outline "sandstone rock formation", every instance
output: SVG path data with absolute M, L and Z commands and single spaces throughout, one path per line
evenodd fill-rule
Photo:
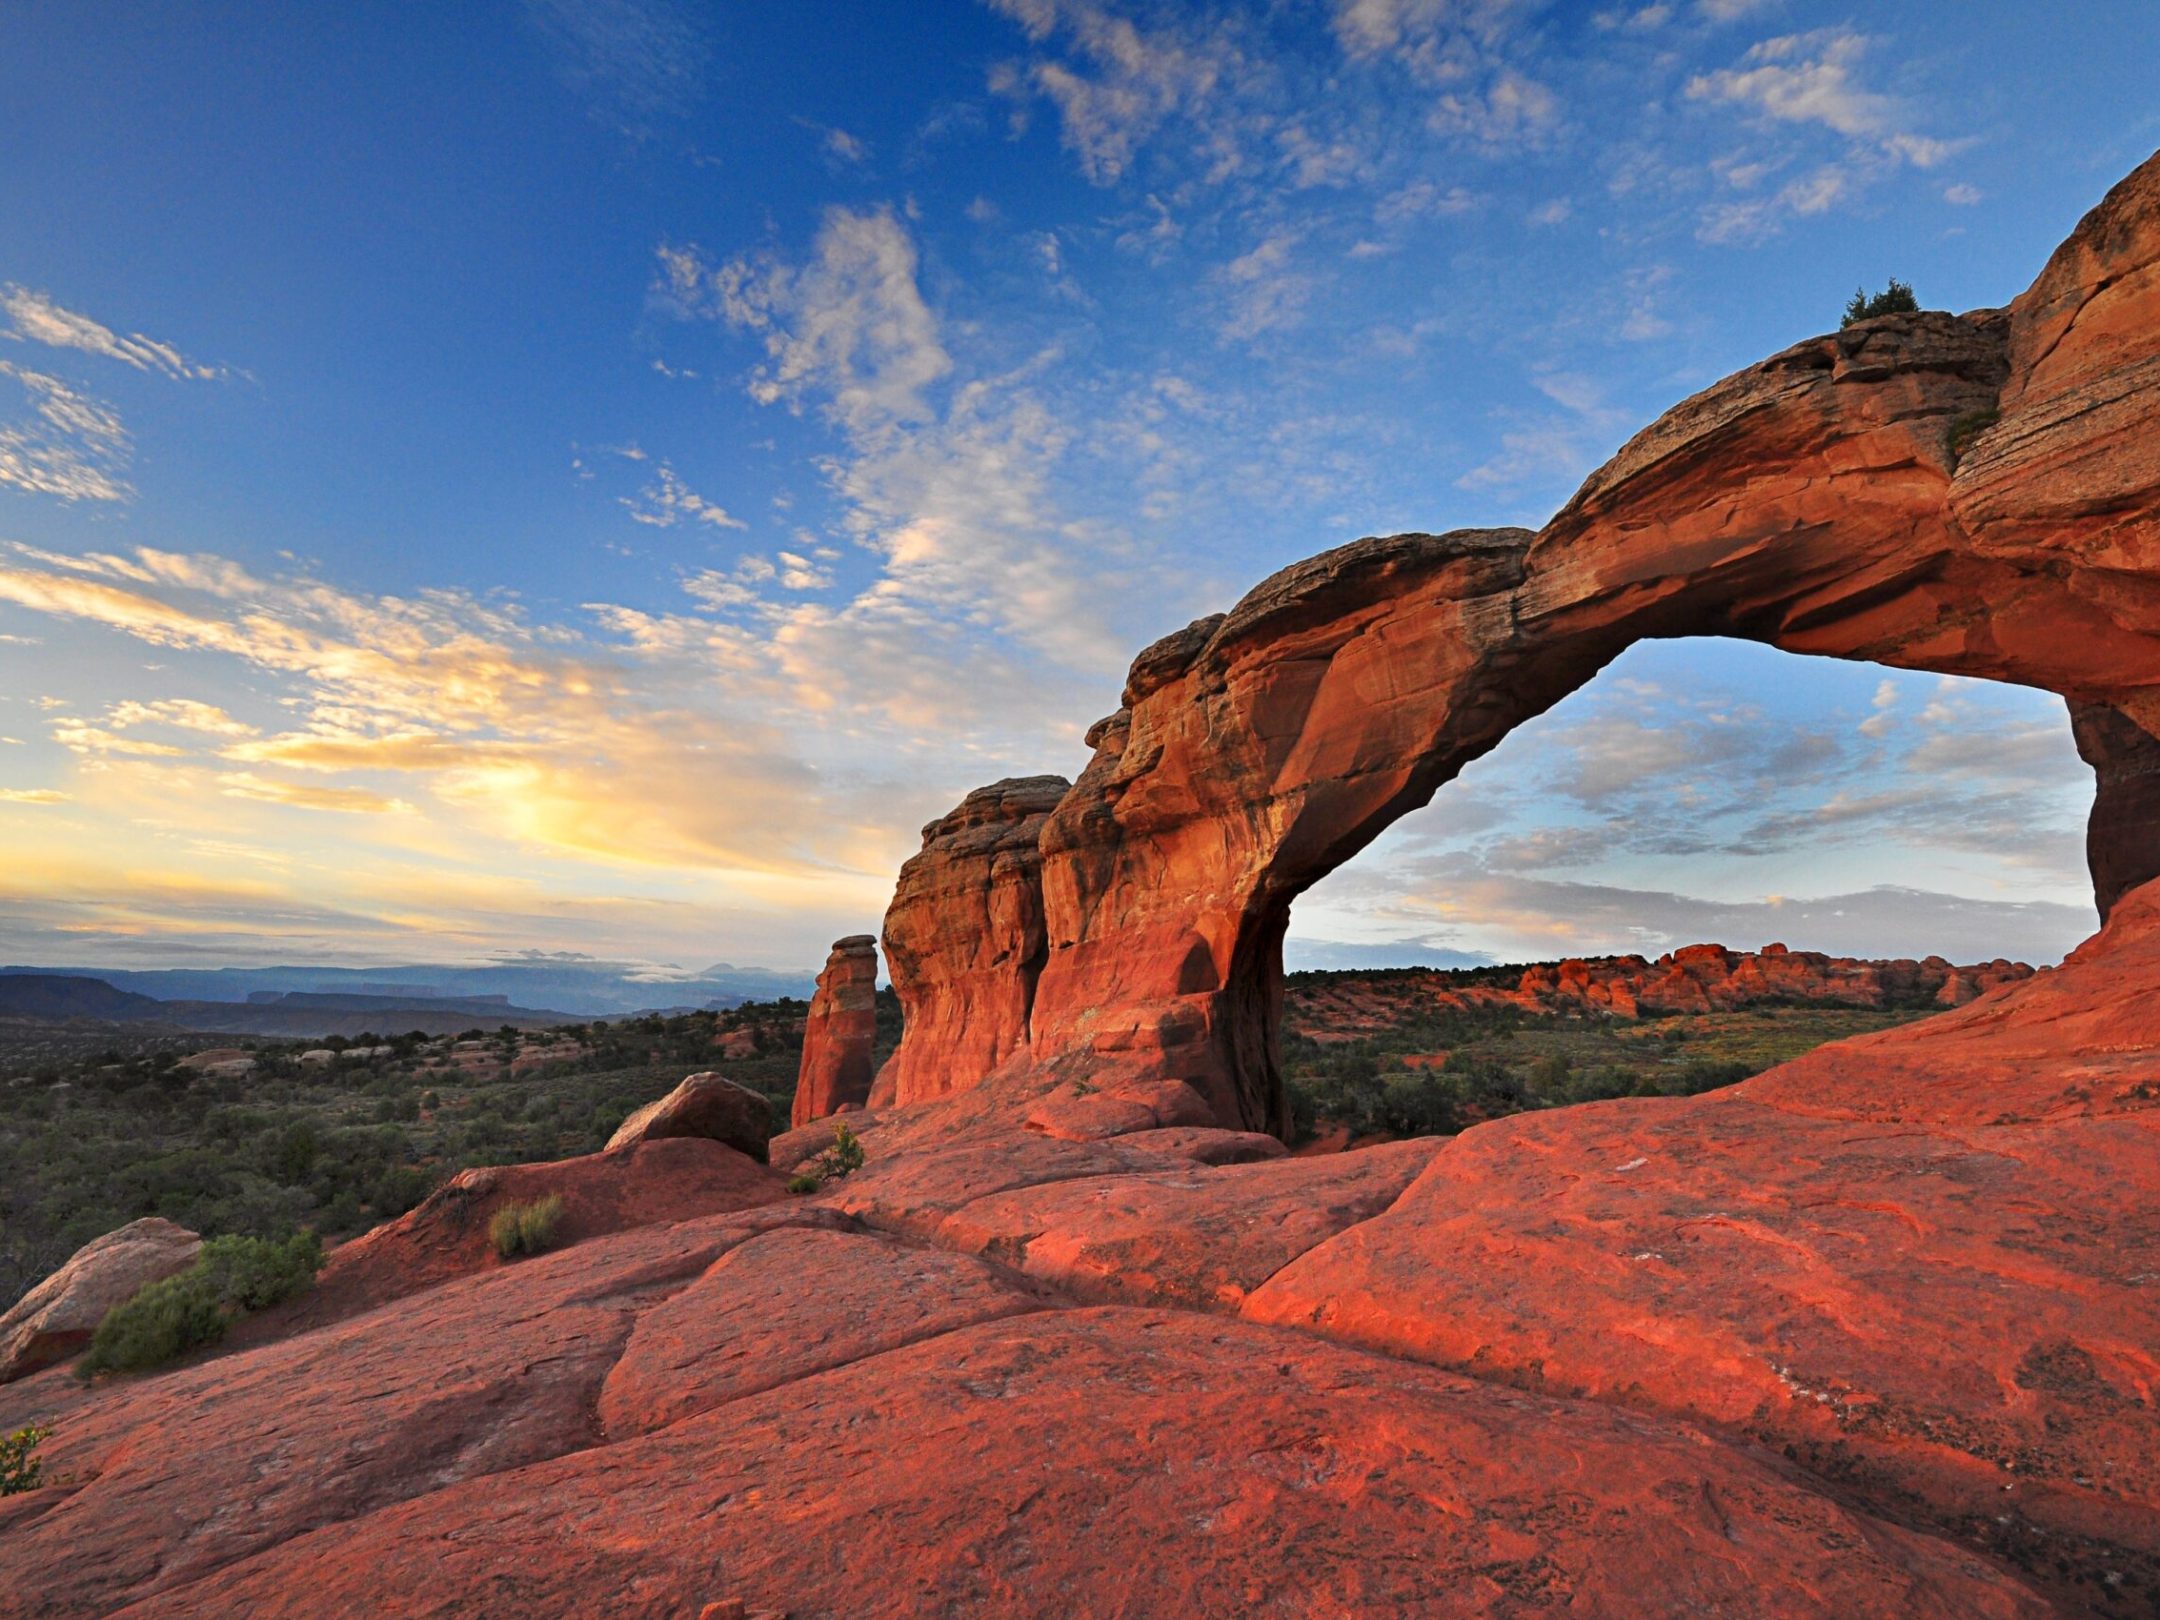
M 860 1108 L 868 1101 L 873 1079 L 873 1049 L 876 1033 L 877 941 L 870 935 L 856 935 L 837 940 L 817 981 L 806 1022 L 790 1126 L 799 1127 L 847 1108 Z
M 106 1314 L 144 1286 L 177 1274 L 191 1266 L 202 1248 L 199 1235 L 159 1217 L 147 1217 L 92 1240 L 0 1317 L 0 1384 L 71 1357 L 86 1348 Z
M 944 937 L 912 917 L 905 874 L 894 914 L 910 916 L 910 1030 L 891 1069 L 923 1074 L 974 1005 L 998 1005 L 996 1046 L 974 1046 L 946 1089 L 969 1083 L 998 1049 L 1041 1074 L 1183 1078 L 1206 1093 L 1222 1124 L 1280 1131 L 1285 1121 L 1275 1054 L 1282 938 L 1291 901 L 1527 718 L 1543 711 L 1643 637 L 1726 634 L 1800 652 L 2017 681 L 2111 713 L 2146 740 L 2109 733 L 2108 759 L 2148 760 L 2160 719 L 2160 164 L 2151 160 L 2113 190 L 2009 309 L 1880 317 L 1795 346 L 1683 402 L 1625 446 L 1542 531 L 1471 530 L 1360 541 L 1283 570 L 1222 615 L 1165 638 L 1135 660 L 1120 710 L 1090 733 L 1095 757 L 1041 829 L 1043 951 L 989 973 L 972 930 Z M 2143 789 L 2106 769 L 2094 856 L 2103 896 L 2159 864 Z M 1014 892 L 1007 909 L 1030 915 L 1031 896 Z
M 1287 1027 L 1325 1043 L 1392 1026 L 1407 1000 L 1425 1011 L 1519 1009 L 1532 1014 L 1606 1015 L 1625 1018 L 1738 1010 L 1752 1007 L 1801 1004 L 1870 1008 L 1962 1005 L 1995 988 L 2033 976 L 2031 966 L 2002 960 L 1959 966 L 1939 957 L 1869 961 L 1768 945 L 1758 952 L 1736 952 L 1714 944 L 1698 944 L 1662 955 L 1653 962 L 1639 955 L 1572 960 L 1526 967 L 1511 985 L 1439 973 L 1380 979 L 1341 974 L 1298 986 L 1286 1014 Z
M 2071 704 L 2073 735 L 2081 757 L 2095 770 L 2096 795 L 2088 826 L 2087 853 L 2099 910 L 2105 918 L 2124 894 L 2160 875 L 2160 740 L 2124 715 L 2104 705 Z
M 907 1036 L 875 1080 L 872 1106 L 923 1101 L 968 1088 L 1027 1046 L 1029 1010 L 1044 952 L 1039 839 L 1044 822 L 1071 785 L 1062 777 L 1039 776 L 1001 781 L 970 793 L 953 812 L 923 828 L 923 850 L 903 865 L 883 933 L 888 972 L 903 1009 Z
M 704 1138 L 719 1142 L 759 1162 L 766 1162 L 772 1111 L 763 1096 L 710 1070 L 685 1077 L 671 1092 L 633 1112 L 611 1136 L 604 1151 L 613 1152 L 642 1142 L 673 1138 Z

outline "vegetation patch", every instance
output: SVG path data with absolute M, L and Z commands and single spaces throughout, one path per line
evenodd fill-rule
M 827 1180 L 844 1177 L 861 1168 L 865 1161 L 865 1152 L 859 1138 L 844 1121 L 836 1120 L 834 1127 L 834 1145 L 819 1155 L 812 1168 L 801 1172 L 790 1179 L 787 1189 L 792 1193 L 807 1194 L 817 1192 Z
M 1920 309 L 1913 288 L 1893 277 L 1882 292 L 1870 295 L 1863 288 L 1857 289 L 1845 309 L 1841 323 L 1841 330 L 1860 321 L 1890 314 L 1915 313 Z
M 1521 969 L 1441 973 L 1424 970 L 1289 975 L 1282 1054 L 1293 1146 L 1332 1129 L 1353 1139 L 1448 1134 L 1513 1114 L 1622 1097 L 1691 1095 L 1742 1080 L 1830 1041 L 1890 1027 L 1940 1010 L 1930 1004 L 1870 1009 L 1817 1005 L 1764 1005 L 1733 1011 L 1637 1018 L 1571 1014 L 1540 1015 L 1514 1006 L 1464 1009 L 1434 1005 L 1431 987 L 1514 982 Z M 1370 1012 L 1355 1030 L 1331 1027 L 1325 1003 L 1346 984 L 1368 992 Z
M 220 1341 L 233 1320 L 301 1295 L 311 1287 L 324 1258 L 321 1242 L 313 1232 L 300 1231 L 280 1241 L 228 1235 L 207 1241 L 197 1261 L 185 1272 L 143 1288 L 108 1314 L 95 1333 L 89 1353 L 78 1366 L 79 1376 L 146 1371 Z
M 490 1240 L 496 1254 L 504 1260 L 538 1254 L 552 1247 L 565 1206 L 561 1196 L 552 1194 L 530 1203 L 504 1205 L 494 1212 L 489 1225 Z
M 38 1488 L 43 1480 L 43 1463 L 36 1452 L 50 1431 L 43 1426 L 31 1425 L 0 1436 L 0 1497 L 24 1493 Z
M 196 1231 L 275 1238 L 304 1224 L 330 1243 L 407 1212 L 459 1170 L 597 1153 L 623 1119 L 694 1071 L 715 1069 L 766 1097 L 776 1125 L 784 1128 L 795 1087 L 806 1002 L 782 999 L 722 1010 L 588 1022 L 542 1033 L 474 1030 L 456 1038 L 410 1035 L 290 1042 L 211 1036 L 143 1038 L 121 1027 L 102 1033 L 0 1025 L 0 1311 L 5 1309 L 84 1244 L 141 1216 L 159 1215 Z M 200 1073 L 184 1061 L 195 1048 L 244 1046 L 253 1068 Z M 876 1061 L 892 1050 L 900 1033 L 899 1005 L 889 990 L 880 994 Z M 302 1062 L 305 1051 L 330 1051 L 331 1061 Z

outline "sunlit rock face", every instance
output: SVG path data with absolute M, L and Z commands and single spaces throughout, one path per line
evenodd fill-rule
M 876 1031 L 877 942 L 869 935 L 857 935 L 837 940 L 820 975 L 808 1010 L 796 1092 L 791 1113 L 791 1127 L 798 1128 L 848 1108 L 861 1108 L 868 1100 L 873 1079 L 873 1049 Z
M 2043 686 L 2071 699 L 2101 784 L 2092 855 L 2101 906 L 2160 867 L 2150 766 L 2160 706 L 2160 163 L 2150 161 L 2111 192 L 2010 309 L 1881 317 L 1790 348 L 1680 404 L 1624 447 L 1542 531 L 1480 530 L 1362 540 L 1265 580 L 1232 610 L 1158 642 L 1135 661 L 1121 709 L 1092 732 L 1095 757 L 1040 830 L 1041 951 L 992 949 L 981 927 L 930 927 L 904 874 L 899 898 L 917 991 L 908 1037 L 889 1072 L 916 1078 L 977 1005 L 999 1009 L 940 1085 L 970 1084 L 999 1050 L 1040 1071 L 1185 1079 L 1204 1093 L 1222 1124 L 1279 1131 L 1285 1119 L 1274 1055 L 1282 941 L 1291 901 L 1527 719 L 1579 687 L 1635 640 L 1722 634 L 1807 653 Z M 1028 854 L 1015 835 L 1002 912 L 1032 918 Z
M 1039 776 L 1001 781 L 971 792 L 955 810 L 924 828 L 922 851 L 905 864 L 883 928 L 888 971 L 902 1006 L 908 1035 L 877 1077 L 872 1104 L 921 1102 L 968 1088 L 1027 1046 L 1029 1010 L 1044 953 L 1039 837 L 1046 818 L 1071 786 L 1062 776 Z

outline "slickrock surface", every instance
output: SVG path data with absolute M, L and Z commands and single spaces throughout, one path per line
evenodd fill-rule
M 92 1240 L 0 1317 L 0 1384 L 12 1381 L 84 1351 L 106 1313 L 143 1287 L 186 1270 L 200 1253 L 201 1237 L 175 1223 L 149 1216 Z
M 104 1385 L 100 1399 L 68 1414 L 43 1447 L 49 1473 L 71 1482 L 31 1496 L 53 1499 L 38 1518 L 6 1530 L 0 1615 L 102 1615 L 137 1597 L 181 1587 L 254 1552 L 419 1494 L 450 1491 L 484 1475 L 590 1446 L 600 1438 L 592 1408 L 640 1310 L 683 1286 L 729 1248 L 780 1221 L 831 1218 L 791 1204 L 778 1211 L 643 1227 L 442 1286 L 338 1325 L 162 1375 Z M 227 1616 L 251 1612 L 220 1595 L 222 1579 L 212 1578 L 196 1600 Z M 296 1595 L 252 1612 L 279 1613 Z M 364 1600 L 348 1614 L 385 1613 Z
M 780 1228 L 729 1251 L 688 1287 L 641 1315 L 597 1402 L 599 1421 L 610 1439 L 651 1432 L 742 1397 L 978 1322 L 1045 1308 L 1043 1298 L 978 1260 L 938 1250 L 907 1246 L 885 1237 L 849 1234 L 813 1227 Z
M 611 1136 L 604 1151 L 616 1152 L 643 1142 L 674 1138 L 704 1138 L 719 1142 L 761 1163 L 766 1161 L 772 1111 L 763 1096 L 710 1070 L 688 1076 L 666 1095 L 634 1111 Z
M 1006 779 L 970 793 L 954 811 L 923 828 L 923 850 L 904 865 L 882 929 L 887 968 L 910 1034 L 878 1075 L 871 1098 L 873 1106 L 929 1100 L 972 1085 L 1026 1045 L 1028 1011 L 1045 948 L 1038 840 L 1044 822 L 1071 785 L 1061 776 Z
M 314 1291 L 293 1304 L 240 1324 L 241 1343 L 338 1320 L 448 1279 L 506 1265 L 494 1254 L 487 1231 L 495 1209 L 557 1195 L 565 1200 L 555 1239 L 564 1246 L 611 1232 L 778 1202 L 786 1197 L 783 1178 L 722 1143 L 699 1137 L 668 1137 L 566 1161 L 473 1169 L 458 1173 L 413 1210 L 331 1251 Z
M 2160 1591 L 2160 1015 L 2160 884 L 2125 899 L 2104 933 L 2062 968 L 1939 1018 L 1828 1047 L 1741 1085 L 1698 1098 L 1594 1105 L 1499 1121 L 1454 1138 L 1394 1208 L 1293 1261 L 1246 1302 L 1247 1315 L 1524 1385 L 1683 1416 L 1763 1441 L 1879 1504 L 1903 1503 L 2032 1567 L 2073 1569 L 2089 1602 L 2119 1593 L 2129 1614 Z
M 1420 1139 L 1315 1159 L 1284 1159 L 1220 1168 L 1192 1165 L 1179 1170 L 1067 1180 L 984 1197 L 952 1213 L 937 1229 L 937 1241 L 951 1248 L 993 1257 L 1087 1300 L 1164 1301 L 1202 1310 L 1235 1311 L 1251 1291 L 1316 1244 L 1389 1208 L 1441 1147 L 1435 1139 Z
M 790 1126 L 798 1128 L 846 1108 L 858 1109 L 867 1103 L 874 1077 L 873 1054 L 876 1032 L 877 952 L 873 936 L 857 935 L 837 940 L 817 981 L 807 1017 Z
M 589 1613 L 596 1593 L 613 1616 L 681 1616 L 716 1592 L 798 1616 L 1244 1616 L 1257 1613 L 1515 1615 L 1546 1607 L 1597 1616 L 2041 1617 L 2047 1607 L 2011 1577 L 1936 1539 L 1873 1520 L 1806 1488 L 1774 1461 L 1712 1444 L 1674 1426 L 1605 1409 L 1550 1401 L 1251 1325 L 1139 1310 L 1047 1312 L 978 1325 L 744 1399 L 650 1435 L 471 1482 L 293 1543 L 127 1613 L 131 1616 L 531 1615 Z

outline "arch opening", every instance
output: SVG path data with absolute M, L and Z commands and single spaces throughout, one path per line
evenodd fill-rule
M 1729 1082 L 1819 1042 L 1922 1017 L 2014 975 L 2009 963 L 2053 964 L 2091 932 L 2094 915 L 2084 847 L 2094 788 L 2062 699 L 2027 688 L 1798 655 L 1739 641 L 1690 638 L 1640 642 L 1547 712 L 1530 720 L 1292 900 L 1273 1063 L 1284 1079 L 1291 1131 L 1444 1131 L 1526 1107 Z

